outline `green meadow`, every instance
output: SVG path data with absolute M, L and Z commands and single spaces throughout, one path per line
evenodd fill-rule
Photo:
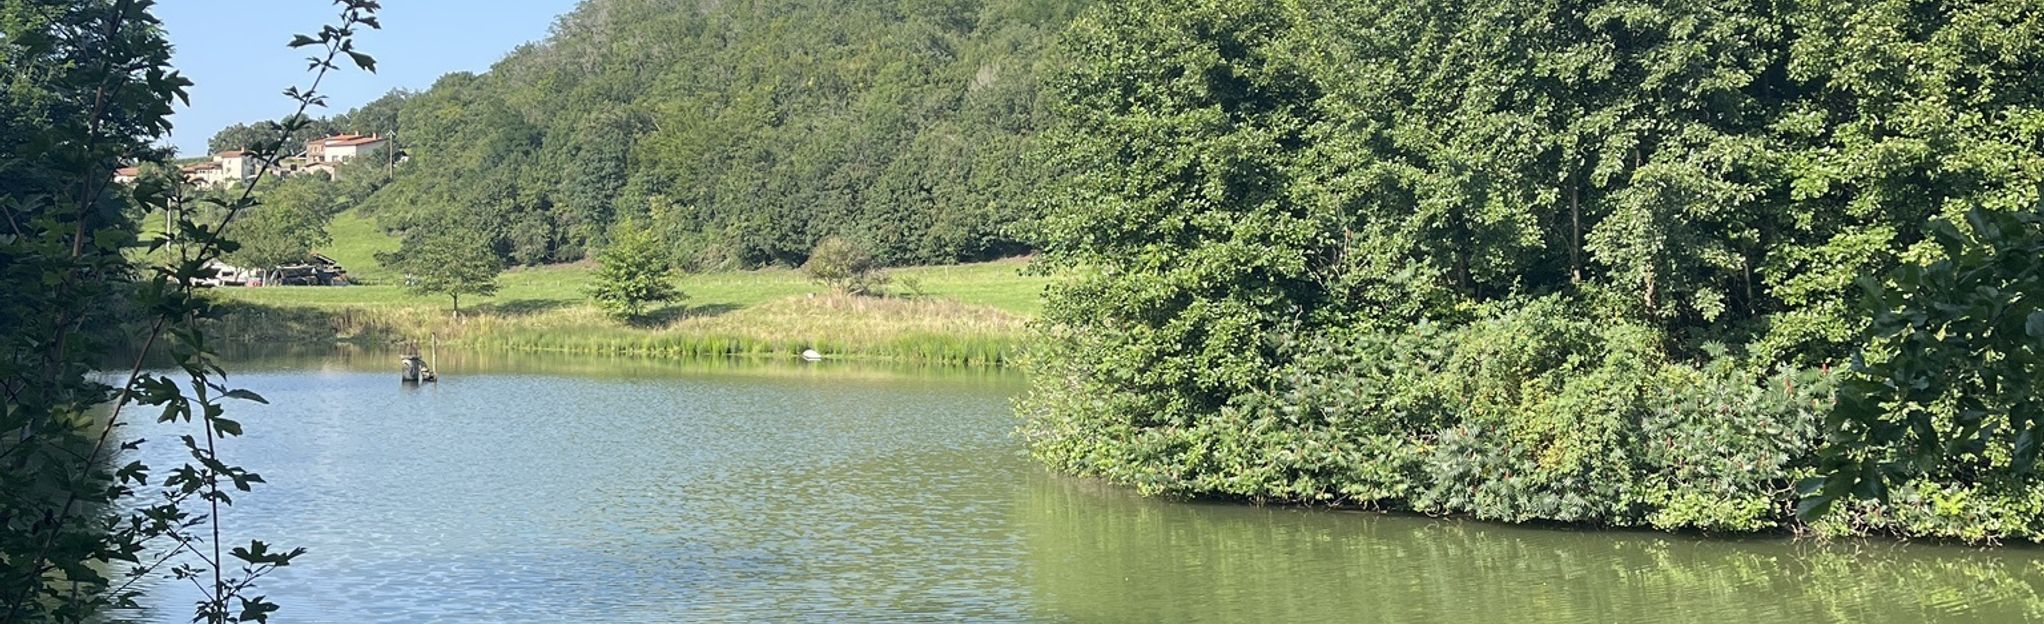
M 435 339 L 472 348 L 685 357 L 726 356 L 792 356 L 812 347 L 829 357 L 993 366 L 1013 360 L 1028 320 L 1038 313 L 1049 278 L 1029 273 L 1029 260 L 1019 258 L 971 264 L 890 269 L 891 281 L 880 296 L 850 296 L 833 293 L 790 268 L 677 275 L 676 282 L 686 298 L 629 323 L 608 318 L 589 305 L 586 294 L 593 263 L 516 268 L 502 273 L 495 296 L 463 298 L 459 317 L 447 297 L 412 294 L 402 287 L 403 277 L 377 263 L 376 253 L 394 249 L 398 242 L 361 215 L 343 211 L 329 224 L 333 243 L 320 251 L 340 262 L 359 284 L 345 287 L 222 288 L 216 291 L 232 312 L 226 324 L 232 333 L 257 341 L 346 340 L 380 342 Z

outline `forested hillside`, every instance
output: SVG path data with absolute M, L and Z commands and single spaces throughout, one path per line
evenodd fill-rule
M 1043 171 L 1030 156 L 1040 118 L 1034 76 L 1041 51 L 1077 10 L 1082 0 L 590 0 L 558 21 L 549 40 L 517 49 L 486 74 L 449 74 L 425 92 L 378 102 L 401 104 L 393 127 L 380 127 L 388 116 L 353 112 L 334 129 L 359 132 L 394 131 L 411 161 L 366 206 L 387 229 L 470 228 L 485 231 L 508 262 L 527 264 L 580 260 L 621 221 L 653 225 L 689 265 L 708 267 L 800 263 L 818 240 L 833 234 L 856 240 L 890 264 L 943 262 L 999 256 L 1023 249 L 1009 226 L 1029 214 L 1030 196 Z

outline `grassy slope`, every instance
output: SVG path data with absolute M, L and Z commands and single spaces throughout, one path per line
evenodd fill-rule
M 381 231 L 371 218 L 358 214 L 351 210 L 336 215 L 329 224 L 329 233 L 333 243 L 320 251 L 333 258 L 349 269 L 351 277 L 366 284 L 391 284 L 399 277 L 376 262 L 375 257 L 377 253 L 395 251 L 399 245 L 399 240 Z
M 368 333 L 414 337 L 431 334 L 484 347 L 665 355 L 766 354 L 794 352 L 813 346 L 834 354 L 879 358 L 986 363 L 1005 360 L 1019 341 L 1025 320 L 1038 312 L 1048 278 L 1023 274 L 1028 261 L 1015 259 L 975 264 L 894 269 L 893 294 L 907 294 L 913 285 L 920 297 L 852 298 L 833 296 L 789 268 L 685 275 L 678 282 L 688 299 L 637 325 L 608 320 L 587 305 L 584 292 L 593 266 L 584 264 L 516 269 L 501 275 L 498 295 L 463 299 L 463 309 L 479 312 L 458 322 L 451 317 L 448 298 L 411 295 L 397 285 L 401 277 L 377 264 L 374 253 L 395 248 L 397 242 L 360 215 L 341 213 L 329 227 L 334 243 L 323 251 L 342 263 L 363 285 L 342 288 L 290 287 L 222 289 L 225 300 L 298 315 L 299 326 L 334 327 L 339 334 Z M 304 322 L 306 312 L 322 315 L 322 321 Z

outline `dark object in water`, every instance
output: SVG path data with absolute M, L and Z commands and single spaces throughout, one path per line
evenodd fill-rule
M 416 354 L 410 354 L 402 357 L 400 361 L 401 371 L 401 381 L 407 383 L 432 383 L 437 382 L 437 373 L 428 366 L 424 359 Z

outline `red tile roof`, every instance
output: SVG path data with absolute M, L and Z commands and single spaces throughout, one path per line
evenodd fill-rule
M 123 167 L 115 170 L 114 174 L 118 177 L 137 177 L 140 175 L 140 171 L 139 167 Z
M 244 156 L 248 153 L 243 150 L 231 150 L 219 153 L 216 157 L 220 158 L 236 158 Z

